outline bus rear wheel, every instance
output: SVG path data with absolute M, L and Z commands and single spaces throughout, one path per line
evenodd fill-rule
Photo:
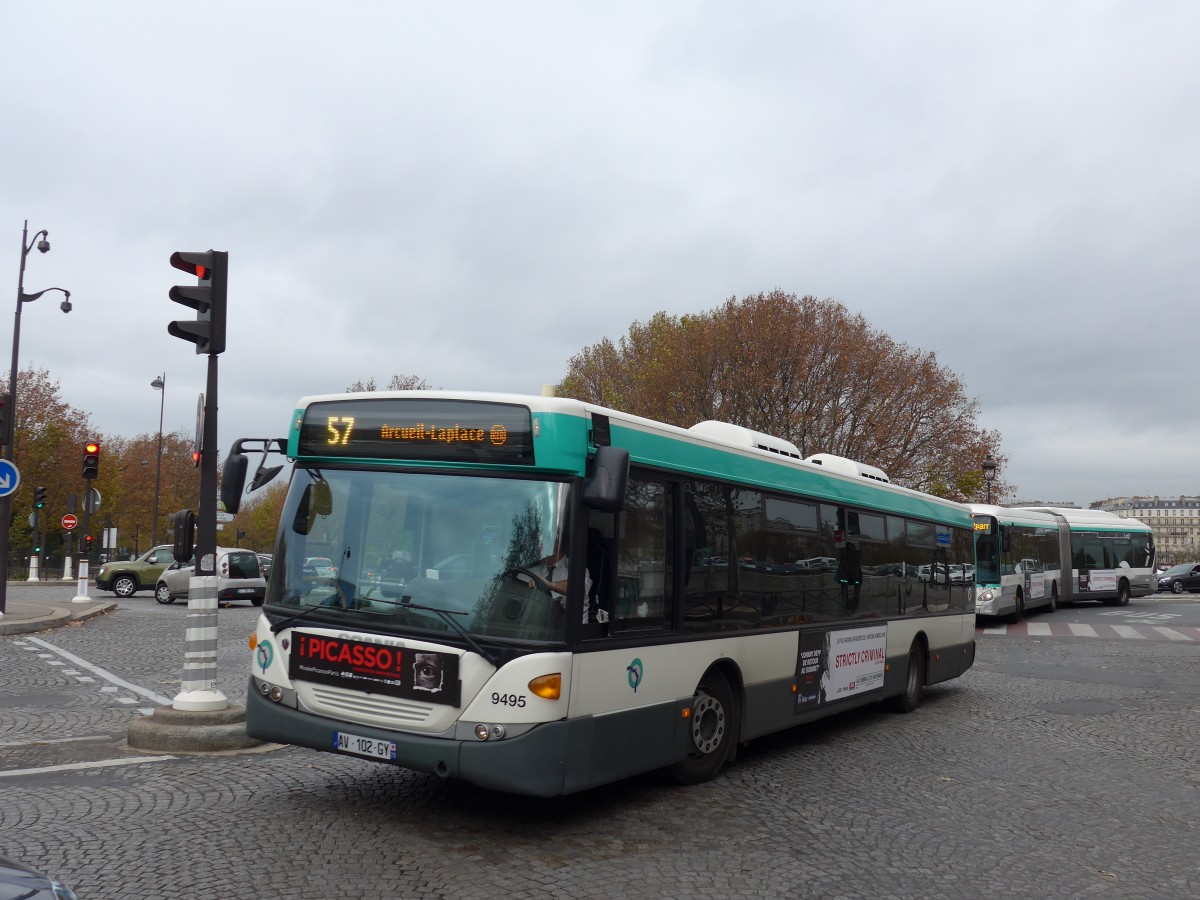
M 734 743 L 737 729 L 733 691 L 726 677 L 717 671 L 711 671 L 704 676 L 694 694 L 689 721 L 688 757 L 669 767 L 669 774 L 678 784 L 689 785 L 701 783 L 715 777 L 729 757 Z
M 902 713 L 908 713 L 914 711 L 920 703 L 925 683 L 926 655 L 923 646 L 919 643 L 914 643 L 910 651 L 907 668 L 904 692 L 888 699 L 887 704 L 892 711 Z

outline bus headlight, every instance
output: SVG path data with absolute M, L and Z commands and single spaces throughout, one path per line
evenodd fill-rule
M 506 735 L 507 731 L 504 725 L 498 723 L 491 725 L 484 723 L 479 723 L 474 726 L 474 733 L 477 739 L 481 741 L 486 741 L 490 739 L 502 740 Z
M 982 603 L 989 603 L 994 599 L 995 595 L 991 589 L 985 589 L 978 594 L 978 601 Z

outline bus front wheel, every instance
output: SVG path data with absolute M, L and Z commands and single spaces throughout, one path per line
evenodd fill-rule
M 679 784 L 691 786 L 714 778 L 728 758 L 736 737 L 736 709 L 733 692 L 727 678 L 718 671 L 711 671 L 704 676 L 694 694 L 689 721 L 688 752 L 686 758 L 670 767 L 669 774 Z

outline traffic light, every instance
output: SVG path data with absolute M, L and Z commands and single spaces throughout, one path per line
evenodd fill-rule
M 98 471 L 100 456 L 100 446 L 98 442 L 94 441 L 90 441 L 85 446 L 82 469 L 82 477 L 89 480 L 98 477 Z
M 193 555 L 195 544 L 196 520 L 194 512 L 189 509 L 177 511 L 173 517 L 174 534 L 173 539 L 173 550 L 175 558 L 179 560 L 189 559 Z
M 39 486 L 35 488 L 34 497 L 34 505 L 36 509 L 40 510 L 45 507 L 47 490 L 44 486 Z
M 173 321 L 168 326 L 169 334 L 196 344 L 196 353 L 220 354 L 226 349 L 226 319 L 228 252 L 210 250 L 198 252 L 174 252 L 170 258 L 171 266 L 194 275 L 198 278 L 197 286 L 174 286 L 169 293 L 170 299 L 196 310 L 196 319 L 192 321 Z

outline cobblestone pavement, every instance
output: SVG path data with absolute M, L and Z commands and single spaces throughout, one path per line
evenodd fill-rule
M 87 624 L 0 640 L 0 849 L 64 880 L 84 898 L 395 897 L 813 897 L 934 898 L 997 897 L 1192 898 L 1200 896 L 1200 767 L 1200 679 L 1195 678 L 1198 648 L 1193 642 L 980 637 L 978 663 L 964 678 L 929 690 L 921 708 L 907 717 L 868 709 L 753 742 L 716 781 L 690 788 L 670 787 L 656 774 L 552 801 L 506 796 L 370 762 L 289 748 L 223 755 L 146 755 L 123 744 L 128 723 L 154 702 L 147 697 L 178 692 L 185 607 L 161 607 L 140 595 Z M 220 610 L 220 683 L 232 703 L 243 702 L 254 609 Z

